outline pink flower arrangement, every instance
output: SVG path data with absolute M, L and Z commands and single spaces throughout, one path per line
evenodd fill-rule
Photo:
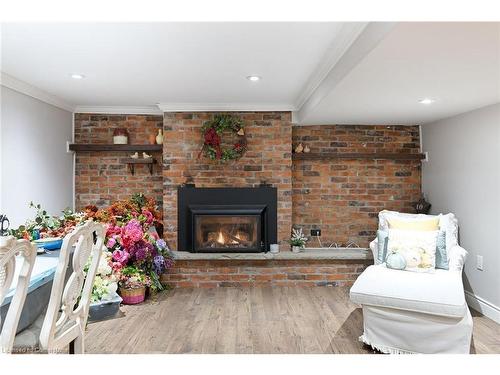
M 158 290 L 164 289 L 159 280 L 160 274 L 172 266 L 173 263 L 169 255 L 169 250 L 165 243 L 152 228 L 155 219 L 153 214 L 149 210 L 142 208 L 140 215 L 135 211 L 130 212 L 128 221 L 124 221 L 114 220 L 107 225 L 106 238 L 106 246 L 112 253 L 110 266 L 119 280 L 124 280 L 128 277 L 122 274 L 122 270 L 134 267 L 145 275 L 147 280 L 151 280 L 151 287 Z M 123 283 L 124 286 L 129 284 Z
M 112 252 L 112 257 L 114 261 L 122 265 L 122 266 L 126 265 L 130 257 L 130 254 L 125 250 L 116 250 Z

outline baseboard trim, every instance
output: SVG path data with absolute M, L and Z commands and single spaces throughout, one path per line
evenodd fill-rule
M 470 307 L 479 312 L 485 316 L 491 319 L 500 324 L 500 307 L 496 306 L 493 304 L 477 296 L 471 292 L 465 290 L 465 297 L 467 302 Z

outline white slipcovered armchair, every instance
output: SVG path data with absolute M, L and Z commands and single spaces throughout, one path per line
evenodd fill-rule
M 358 278 L 350 290 L 350 297 L 353 302 L 361 305 L 363 310 L 364 332 L 360 338 L 363 342 L 384 353 L 469 353 L 472 334 L 472 318 L 465 300 L 462 278 L 462 271 L 467 252 L 458 245 L 458 225 L 454 214 L 439 215 L 439 227 L 446 232 L 446 247 L 449 265 L 449 270 L 437 269 L 432 273 L 419 273 L 389 269 L 383 264 L 377 264 L 378 240 L 371 241 L 370 247 L 374 255 L 375 265 L 369 266 Z M 436 217 L 430 215 L 404 214 L 392 211 L 381 211 L 379 215 L 379 230 L 388 230 L 387 218 L 393 217 L 408 220 Z

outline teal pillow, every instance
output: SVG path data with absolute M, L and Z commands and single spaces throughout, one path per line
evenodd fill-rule
M 447 256 L 446 243 L 446 232 L 444 231 L 439 231 L 437 238 L 436 247 L 436 261 L 435 268 L 443 269 L 445 270 L 449 270 L 449 265 Z
M 386 257 L 387 253 L 388 239 L 388 231 L 378 230 L 377 233 L 378 250 L 377 255 L 377 259 L 379 263 L 381 263 L 385 262 Z

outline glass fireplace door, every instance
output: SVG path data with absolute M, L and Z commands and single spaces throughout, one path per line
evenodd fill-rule
M 250 251 L 261 251 L 261 228 L 260 215 L 209 215 L 197 214 L 194 218 L 194 243 L 195 251 L 205 252 L 210 251 L 216 251 L 221 252 L 228 251 L 237 251 L 241 252 Z

